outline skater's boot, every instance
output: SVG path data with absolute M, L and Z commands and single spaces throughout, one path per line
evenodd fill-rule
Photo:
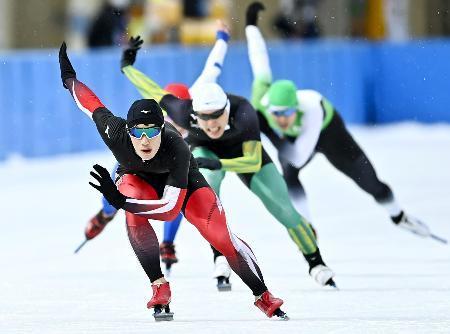
M 166 264 L 166 269 L 170 271 L 172 264 L 179 262 L 176 256 L 175 247 L 173 243 L 171 242 L 164 242 L 160 244 L 160 253 L 161 261 Z
M 168 321 L 173 320 L 173 314 L 174 313 L 170 312 L 169 304 L 171 301 L 171 292 L 169 282 L 163 283 L 156 283 L 152 284 L 153 296 L 147 304 L 148 309 L 154 308 L 154 312 L 153 317 L 154 315 L 156 321 Z
M 152 284 L 153 295 L 149 302 L 147 304 L 147 308 L 149 309 L 155 307 L 155 305 L 160 305 L 164 306 L 169 304 L 171 300 L 171 292 L 169 282 L 164 282 L 166 283 L 162 283 Z
M 107 224 L 114 218 L 115 214 L 109 216 L 105 216 L 103 212 L 103 210 L 100 210 L 88 223 L 85 229 L 85 236 L 87 240 L 90 240 L 94 238 L 99 235 Z
M 275 315 L 286 320 L 288 319 L 287 315 L 280 309 L 281 305 L 284 303 L 282 299 L 274 297 L 269 291 L 265 291 L 262 295 L 258 297 L 254 303 L 255 306 L 257 307 L 270 318 Z
M 320 264 L 310 269 L 310 276 L 319 284 L 323 286 L 327 285 L 332 287 L 337 288 L 337 287 L 333 279 L 334 275 L 333 271 L 325 265 Z
M 400 227 L 409 231 L 422 237 L 430 237 L 430 231 L 427 225 L 426 225 L 418 219 L 406 214 L 402 211 L 397 217 L 391 217 L 394 223 Z
M 332 287 L 337 288 L 337 287 L 333 279 L 334 275 L 333 271 L 329 268 L 325 264 L 322 259 L 318 249 L 314 254 L 304 255 L 310 267 L 309 272 L 310 276 L 319 284 L 322 286 L 327 286 L 327 285 Z
M 222 255 L 215 258 L 215 269 L 213 273 L 213 277 L 217 279 L 217 287 L 219 291 L 230 291 L 231 289 L 231 283 L 229 282 L 229 278 L 231 274 L 231 269 L 225 257 L 225 256 Z

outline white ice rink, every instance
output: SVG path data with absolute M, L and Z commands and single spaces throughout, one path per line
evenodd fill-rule
M 147 278 L 136 259 L 126 236 L 123 214 L 118 215 L 98 238 L 87 244 L 77 256 L 72 252 L 83 239 L 83 230 L 87 221 L 100 207 L 99 194 L 88 185 L 90 167 L 96 162 L 110 168 L 114 160 L 107 151 L 47 159 L 27 160 L 13 158 L 0 164 L 1 185 L 0 198 L 2 213 L 0 236 L 0 333 L 96 333 L 233 333 L 450 333 L 450 246 L 417 237 L 394 226 L 385 213 L 373 200 L 319 156 L 303 171 L 302 178 L 309 195 L 313 221 L 319 235 L 319 243 L 324 259 L 335 272 L 340 291 L 332 291 L 318 287 L 307 274 L 307 266 L 283 227 L 272 219 L 254 196 L 231 174 L 223 183 L 222 198 L 231 228 L 252 246 L 271 292 L 285 300 L 283 308 L 291 318 L 289 322 L 267 319 L 253 304 L 253 295 L 233 274 L 233 291 L 228 293 L 217 293 L 212 277 L 212 255 L 208 246 L 191 225 L 183 221 L 176 243 L 180 263 L 174 265 L 170 279 L 173 293 L 172 309 L 175 313 L 175 321 L 168 323 L 155 323 L 150 311 L 145 308 L 151 292 Z M 381 179 L 389 183 L 406 210 L 427 222 L 436 234 L 450 238 L 450 126 L 440 125 L 428 126 L 408 124 L 385 127 L 351 129 L 373 162 Z M 161 233 L 163 224 L 154 221 L 153 226 Z

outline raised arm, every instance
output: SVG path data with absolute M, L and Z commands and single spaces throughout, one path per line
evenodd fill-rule
M 103 104 L 100 100 L 86 85 L 81 82 L 77 80 L 75 71 L 67 55 L 67 47 L 65 42 L 63 42 L 60 48 L 59 55 L 60 70 L 62 82 L 64 87 L 69 90 L 75 101 L 78 107 L 87 115 L 92 119 L 92 115 L 96 110 L 100 108 L 104 108 Z
M 132 83 L 138 90 L 141 95 L 145 98 L 150 98 L 155 99 L 159 103 L 163 96 L 169 94 L 168 92 L 163 89 L 155 82 L 149 77 L 143 73 L 133 67 L 136 57 L 138 51 L 141 47 L 143 41 L 139 36 L 135 37 L 136 38 L 131 37 L 128 44 L 127 48 L 123 52 L 121 63 L 121 70 L 125 75 Z
M 62 82 L 64 87 L 69 90 L 79 108 L 95 122 L 98 131 L 106 145 L 111 148 L 116 143 L 123 140 L 126 133 L 124 130 L 125 122 L 122 118 L 114 116 L 103 104 L 93 91 L 76 78 L 76 73 L 67 55 L 66 45 L 64 42 L 61 46 L 59 53 L 59 59 L 61 76 Z
M 201 74 L 194 83 L 191 88 L 191 91 L 198 83 L 205 83 L 216 82 L 221 73 L 223 64 L 227 51 L 228 45 L 228 41 L 230 37 L 229 29 L 223 21 L 219 20 L 217 21 L 218 26 L 216 36 L 216 41 L 214 46 L 211 50 Z
M 251 102 L 254 107 L 259 110 L 261 109 L 261 99 L 267 91 L 272 81 L 272 75 L 266 43 L 257 25 L 259 11 L 266 9 L 260 2 L 254 2 L 247 8 L 246 17 L 246 26 L 245 31 L 248 48 L 248 54 L 253 74 L 252 95 Z

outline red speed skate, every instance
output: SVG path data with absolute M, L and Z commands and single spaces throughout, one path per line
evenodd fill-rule
M 282 299 L 274 297 L 269 291 L 265 291 L 255 302 L 254 304 L 263 312 L 270 318 L 274 315 L 278 317 L 283 320 L 289 320 L 289 318 L 285 312 L 281 311 L 280 306 L 284 303 Z
M 168 242 L 164 242 L 160 244 L 160 251 L 161 261 L 165 264 L 167 273 L 168 273 L 169 275 L 172 264 L 179 262 L 176 256 L 175 247 L 173 243 Z
M 155 321 L 169 321 L 173 320 L 173 312 L 170 311 L 169 304 L 171 301 L 171 292 L 169 282 L 159 284 L 152 284 L 153 296 L 147 304 L 147 308 L 151 309 L 152 307 L 154 310 L 154 315 Z
M 103 230 L 106 225 L 113 219 L 115 215 L 112 215 L 108 217 L 105 217 L 102 210 L 100 210 L 88 223 L 85 229 L 85 236 L 87 240 L 90 240 L 94 238 L 100 234 Z

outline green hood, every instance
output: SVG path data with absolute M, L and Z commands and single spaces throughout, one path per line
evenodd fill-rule
M 297 88 L 293 81 L 287 80 L 278 80 L 273 82 L 270 87 L 268 93 L 268 105 L 269 109 L 272 107 L 288 108 L 297 107 L 298 103 L 297 98 Z

